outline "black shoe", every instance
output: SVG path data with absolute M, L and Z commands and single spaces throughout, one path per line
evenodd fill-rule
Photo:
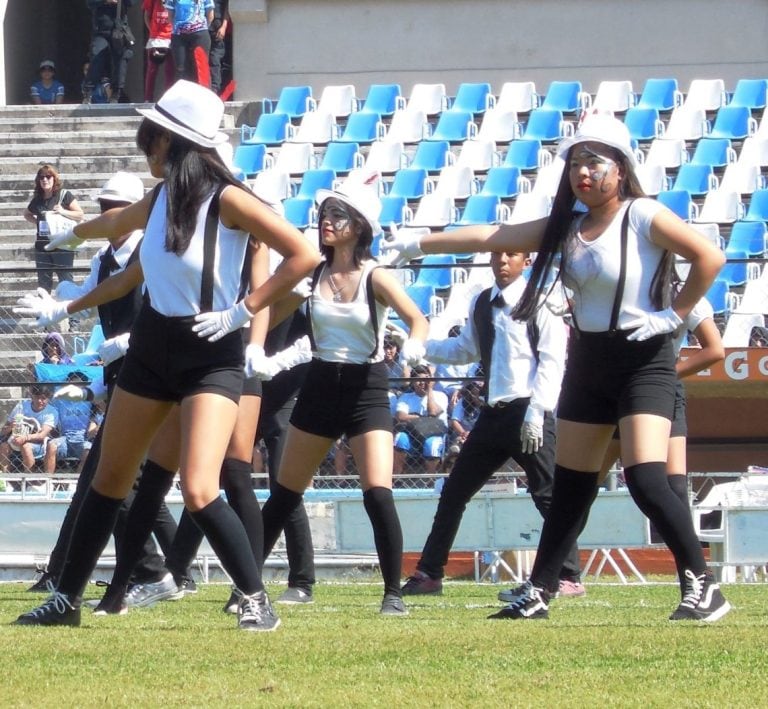
M 187 576 L 184 576 L 177 580 L 177 586 L 179 590 L 183 595 L 187 595 L 196 594 L 198 591 L 196 583 L 192 578 Z
M 241 630 L 267 632 L 276 630 L 280 624 L 280 620 L 273 609 L 265 591 L 261 591 L 249 596 L 241 595 L 237 612 L 238 626 Z
M 47 571 L 42 571 L 40 577 L 32 586 L 27 589 L 28 592 L 37 593 L 52 593 L 56 585 L 57 580 L 55 575 Z
M 685 589 L 683 599 L 676 610 L 670 615 L 669 620 L 700 620 L 706 622 L 713 622 L 720 619 L 730 611 L 731 606 L 723 596 L 718 585 L 706 573 L 696 576 L 689 569 L 684 572 Z
M 544 619 L 548 618 L 548 603 L 550 594 L 544 589 L 531 584 L 517 600 L 509 604 L 496 613 L 487 617 L 490 619 Z
M 79 603 L 73 603 L 67 595 L 56 591 L 40 606 L 24 614 L 20 615 L 13 624 L 18 625 L 59 626 L 80 626 L 81 620 L 81 609 Z
M 94 608 L 94 615 L 102 616 L 107 615 L 125 615 L 128 611 L 128 607 L 125 601 L 126 586 L 118 587 L 110 584 L 101 600 Z
M 222 609 L 224 613 L 231 614 L 237 614 L 240 601 L 243 596 L 241 592 L 237 588 L 233 588 L 229 598 Z
M 401 593 L 404 595 L 442 595 L 442 579 L 433 579 L 426 574 L 417 570 L 413 576 L 407 578 L 406 583 L 402 586 Z
M 383 598 L 380 610 L 380 615 L 391 616 L 406 616 L 409 614 L 401 596 L 399 596 L 393 593 L 386 593 Z

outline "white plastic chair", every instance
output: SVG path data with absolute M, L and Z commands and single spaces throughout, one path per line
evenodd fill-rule
M 720 249 L 724 249 L 724 240 L 720 233 L 719 224 L 714 222 L 699 222 L 691 225 L 694 229 L 702 235 L 715 246 Z
M 757 135 L 751 136 L 745 139 L 739 152 L 737 162 L 745 162 L 762 166 L 768 166 L 768 132 L 764 135 Z
M 474 172 L 469 166 L 456 164 L 447 166 L 442 169 L 431 191 L 434 193 L 441 193 L 455 199 L 465 199 L 477 191 Z
M 477 140 L 489 140 L 501 143 L 508 143 L 522 135 L 522 128 L 515 111 L 500 109 L 496 107 L 485 112 L 477 136 Z
M 723 79 L 693 79 L 690 84 L 687 92 L 684 98 L 683 107 L 705 111 L 715 111 L 727 103 L 727 97 Z
M 526 113 L 539 106 L 540 100 L 533 81 L 525 82 L 505 82 L 502 86 L 496 104 L 496 110 L 512 111 L 516 113 Z
M 635 105 L 636 99 L 633 89 L 632 82 L 628 80 L 610 81 L 600 81 L 592 106 L 593 110 L 616 112 L 620 113 L 626 111 L 630 108 Z
M 420 200 L 412 220 L 408 225 L 412 227 L 433 227 L 437 228 L 444 227 L 457 220 L 457 212 L 453 198 L 445 194 L 439 193 L 431 193 L 423 196 Z
M 286 172 L 279 169 L 273 168 L 258 173 L 254 179 L 248 183 L 253 192 L 270 203 L 279 203 L 292 195 L 290 175 Z
M 434 116 L 439 114 L 447 108 L 447 96 L 445 84 L 441 83 L 428 84 L 418 83 L 413 86 L 406 105 L 406 111 L 421 111 L 430 116 Z
M 531 193 L 542 194 L 549 198 L 553 198 L 557 192 L 565 165 L 565 161 L 557 155 L 550 164 L 540 167 L 536 174 Z
M 512 224 L 517 224 L 542 218 L 548 216 L 551 209 L 551 198 L 547 195 L 543 193 L 535 193 L 533 190 L 529 193 L 523 193 L 519 194 L 512 209 L 511 213 L 505 223 Z
M 315 111 L 329 113 L 336 118 L 345 117 L 357 110 L 359 102 L 356 97 L 355 88 L 352 84 L 347 85 L 330 85 L 323 88 L 320 99 L 316 107 Z
M 654 196 L 667 188 L 667 181 L 666 172 L 664 166 L 657 163 L 649 162 L 645 162 L 638 165 L 635 171 L 637 177 L 645 193 L 650 196 Z
M 748 313 L 732 312 L 728 318 L 722 338 L 724 347 L 731 348 L 741 348 L 749 346 L 751 332 L 754 326 L 764 326 L 764 315 L 756 313 Z
M 492 167 L 499 164 L 500 160 L 500 156 L 497 152 L 495 142 L 485 139 L 479 139 L 475 140 L 468 140 L 463 142 L 455 164 L 459 166 L 465 166 L 470 168 L 476 172 L 486 172 Z
M 384 138 L 386 142 L 396 142 L 406 144 L 418 143 L 429 133 L 429 126 L 426 113 L 422 110 L 397 110 L 394 115 L 388 130 Z
M 280 148 L 275 157 L 274 168 L 283 172 L 290 174 L 302 174 L 307 170 L 313 167 L 315 162 L 314 147 L 312 143 L 296 143 L 286 142 Z
M 666 169 L 677 168 L 684 163 L 688 162 L 688 155 L 685 140 L 678 138 L 673 139 L 665 137 L 653 140 L 646 155 L 645 164 L 649 163 L 661 165 Z
M 334 115 L 329 112 L 322 110 L 318 110 L 305 113 L 298 128 L 294 132 L 287 142 L 307 143 L 311 143 L 315 145 L 324 145 L 331 141 L 337 136 L 338 130 Z
M 665 130 L 664 135 L 664 139 L 680 139 L 688 141 L 697 140 L 705 135 L 709 132 L 710 124 L 706 117 L 706 113 L 704 109 L 699 107 L 692 106 L 684 105 L 674 109 Z
M 407 158 L 403 143 L 394 141 L 375 141 L 370 147 L 364 164 L 367 169 L 376 170 L 382 173 L 389 174 L 394 173 L 402 167 L 406 166 L 407 162 Z
M 739 193 L 733 191 L 720 188 L 707 193 L 703 204 L 699 210 L 698 215 L 694 216 L 693 221 L 700 222 L 732 223 L 744 217 L 745 210 Z
M 750 194 L 756 190 L 764 188 L 765 180 L 761 173 L 760 165 L 743 160 L 739 160 L 729 164 L 726 168 L 720 183 L 720 189 L 729 190 L 743 195 Z

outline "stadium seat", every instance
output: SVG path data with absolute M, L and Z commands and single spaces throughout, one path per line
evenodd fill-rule
M 329 85 L 324 87 L 319 100 L 317 104 L 316 111 L 329 113 L 336 119 L 346 117 L 358 109 L 358 100 L 355 93 L 355 87 L 350 84 L 345 85 Z
M 706 164 L 697 164 L 692 162 L 682 165 L 679 169 L 672 186 L 671 190 L 681 190 L 686 191 L 692 196 L 702 196 L 711 190 L 717 189 L 719 181 L 711 166 Z
M 691 164 L 699 164 L 708 165 L 714 168 L 720 168 L 736 161 L 737 157 L 730 140 L 726 138 L 705 137 L 698 141 L 690 160 Z
M 764 188 L 766 184 L 765 178 L 762 174 L 760 165 L 743 160 L 737 160 L 736 162 L 729 164 L 726 168 L 720 183 L 721 187 L 743 195 L 750 194 L 756 190 Z
M 744 209 L 739 193 L 721 188 L 710 191 L 706 194 L 703 205 L 693 217 L 694 221 L 708 222 L 723 224 L 732 223 L 744 217 Z
M 280 92 L 277 102 L 274 102 L 270 99 L 262 99 L 263 113 L 285 114 L 291 119 L 298 119 L 306 113 L 314 108 L 315 104 L 312 94 L 312 90 L 310 86 L 293 86 L 289 87 L 283 87 Z
M 431 192 L 440 192 L 450 196 L 455 199 L 466 199 L 475 192 L 477 191 L 477 185 L 474 173 L 470 166 L 457 164 L 444 167 L 441 171 Z
M 422 141 L 418 146 L 409 167 L 424 169 L 431 173 L 437 173 L 445 166 L 454 162 L 454 157 L 450 149 L 450 145 L 448 141 Z
M 516 197 L 522 191 L 521 186 L 523 179 L 527 184 L 525 191 L 530 191 L 530 183 L 527 178 L 522 177 L 519 168 L 510 166 L 497 166 L 490 169 L 487 174 L 478 194 L 498 196 L 502 201 Z
M 420 199 L 427 191 L 427 181 L 428 173 L 426 169 L 409 167 L 400 169 L 395 173 L 394 179 L 387 193 L 391 196 L 395 196 L 402 197 L 409 201 L 415 201 Z
M 565 161 L 557 155 L 550 163 L 539 168 L 533 183 L 532 192 L 545 195 L 548 197 L 553 198 L 557 192 L 563 172 Z
M 657 110 L 661 113 L 669 113 L 677 106 L 682 105 L 683 99 L 682 93 L 679 91 L 677 80 L 673 78 L 649 78 L 646 81 L 636 106 L 646 108 L 653 108 Z
M 688 90 L 685 95 L 683 106 L 688 109 L 698 109 L 708 112 L 717 111 L 720 107 L 726 104 L 727 96 L 725 92 L 724 83 L 723 79 L 693 79 L 690 84 Z
M 292 195 L 292 190 L 290 176 L 287 172 L 273 168 L 269 168 L 258 173 L 253 181 L 249 183 L 252 190 L 258 195 L 270 202 L 275 203 L 279 203 Z
M 235 167 L 242 171 L 247 179 L 254 176 L 265 168 L 266 148 L 265 144 L 240 144 L 235 149 L 233 159 L 233 163 Z
M 408 144 L 419 143 L 428 134 L 430 129 L 426 113 L 421 110 L 397 110 L 393 116 L 391 122 L 384 139 L 389 142 L 396 142 L 404 144 Z
M 291 129 L 290 116 L 285 113 L 265 113 L 259 116 L 257 123 L 255 127 L 249 126 L 244 123 L 241 127 L 241 144 L 258 143 L 262 143 L 266 145 L 280 145 L 290 137 L 291 133 Z
M 402 98 L 402 108 L 405 104 L 402 94 L 401 88 L 399 84 L 372 84 L 369 88 L 366 96 L 360 109 L 362 113 L 373 113 L 382 116 L 388 117 L 394 114 L 398 107 L 398 103 Z
M 319 167 L 333 170 L 338 174 L 344 174 L 355 168 L 363 167 L 364 159 L 357 143 L 351 142 L 339 142 L 335 141 L 328 144 Z
M 461 111 L 448 110 L 441 114 L 435 127 L 431 134 L 425 138 L 425 140 L 434 141 L 447 141 L 450 143 L 460 143 L 468 139 L 472 139 L 476 136 L 478 128 L 476 123 L 474 122 L 472 113 Z
M 305 229 L 311 226 L 316 219 L 314 203 L 314 198 L 304 197 L 291 197 L 283 201 L 283 206 L 285 214 L 285 218 L 298 229 Z
M 419 202 L 409 226 L 419 227 L 442 228 L 456 221 L 456 210 L 453 199 L 446 195 L 438 193 L 434 193 L 424 195 Z
M 491 91 L 491 87 L 489 83 L 461 83 L 458 88 L 456 95 L 450 103 L 448 111 L 461 111 L 470 113 L 474 115 L 483 113 L 495 104 L 495 98 Z
M 554 143 L 573 133 L 573 124 L 563 120 L 563 112 L 543 106 L 531 111 L 523 132 L 523 140 L 537 140 L 543 143 Z
M 661 165 L 650 162 L 645 162 L 638 165 L 635 170 L 636 175 L 645 194 L 649 196 L 655 196 L 660 192 L 669 189 L 665 168 Z
M 575 114 L 589 107 L 592 99 L 582 89 L 582 85 L 580 81 L 552 81 L 549 86 L 539 108 L 550 110 L 558 111 L 562 114 Z
M 663 204 L 685 221 L 691 221 L 696 217 L 698 212 L 697 207 L 694 203 L 690 194 L 684 190 L 670 190 L 661 192 L 655 197 L 659 202 Z
M 739 79 L 728 104 L 730 106 L 743 106 L 753 111 L 765 109 L 768 90 L 768 80 L 764 79 Z
M 285 142 L 279 149 L 275 157 L 274 168 L 291 175 L 299 175 L 312 168 L 315 160 L 314 147 L 312 143 L 299 143 Z
M 597 111 L 605 111 L 615 113 L 623 113 L 635 105 L 636 101 L 636 97 L 632 86 L 632 82 L 628 80 L 622 80 L 614 81 L 604 80 L 599 83 L 594 99 L 592 103 L 592 108 Z
M 365 159 L 365 168 L 377 171 L 384 174 L 391 174 L 406 166 L 407 162 L 407 157 L 402 143 L 385 141 L 377 141 L 372 143 Z
M 704 136 L 709 132 L 710 124 L 706 116 L 706 112 L 702 108 L 683 105 L 674 109 L 667 124 L 664 135 L 664 139 L 681 139 L 687 141 L 692 141 L 697 140 Z
M 740 249 L 730 248 L 730 242 L 725 252 L 728 260 L 718 275 L 718 279 L 724 280 L 730 288 L 734 288 L 743 286 L 747 283 L 748 274 L 747 261 L 749 257 L 746 251 Z
M 768 166 L 768 136 L 755 135 L 747 138 L 743 141 L 737 160 L 755 164 L 761 167 Z
M 421 284 L 420 285 L 412 284 L 405 288 L 406 293 L 414 302 L 423 314 L 429 317 L 437 316 L 443 310 L 444 304 L 441 298 L 436 295 L 434 286 Z
M 384 195 L 380 197 L 382 208 L 379 219 L 380 224 L 387 228 L 393 223 L 398 227 L 408 222 L 412 219 L 413 213 L 409 207 L 405 197 L 397 195 Z
M 484 115 L 478 131 L 477 140 L 490 140 L 496 142 L 506 144 L 518 138 L 522 135 L 522 125 L 518 120 L 518 116 L 516 112 L 495 108 L 491 108 Z
M 634 106 L 627 110 L 624 118 L 624 122 L 630 134 L 630 137 L 639 142 L 647 142 L 664 136 L 664 125 L 660 118 L 659 112 L 656 108 L 639 106 Z
M 768 221 L 768 188 L 754 191 L 750 198 L 746 213 L 743 218 L 746 221 L 759 221 L 764 222 Z
M 456 165 L 469 167 L 476 172 L 486 172 L 492 167 L 500 162 L 500 158 L 496 150 L 496 145 L 493 141 L 487 140 L 476 139 L 474 140 L 467 140 L 463 142 L 456 161 Z
M 353 142 L 361 145 L 365 145 L 382 140 L 386 133 L 386 129 L 381 119 L 381 115 L 373 112 L 358 112 L 350 115 L 345 126 L 342 134 L 338 139 L 339 142 Z
M 452 254 L 429 254 L 424 256 L 420 262 L 417 277 L 412 285 L 421 286 L 428 286 L 434 289 L 434 291 L 440 291 L 449 289 L 453 282 L 453 268 L 456 264 L 456 257 Z
M 725 247 L 724 239 L 720 234 L 719 223 L 710 222 L 696 222 L 691 225 L 694 229 L 708 240 L 712 244 L 723 251 Z
M 751 115 L 750 109 L 746 106 L 728 105 L 720 108 L 717 112 L 712 128 L 707 137 L 712 138 L 719 138 L 735 140 L 742 140 L 749 136 L 753 135 L 757 130 L 757 121 Z
M 546 164 L 551 161 L 551 154 L 542 148 L 542 142 L 539 140 L 522 139 L 511 142 L 502 162 L 502 166 L 512 167 L 516 167 L 523 171 L 535 171 L 542 165 Z
M 551 200 L 546 194 L 529 192 L 519 194 L 508 218 L 504 223 L 515 224 L 538 219 L 548 216 L 551 209 Z
M 460 216 L 454 224 L 458 226 L 481 224 L 495 224 L 510 218 L 510 213 L 508 205 L 502 205 L 498 196 L 492 195 L 475 194 L 469 197 L 463 210 Z
M 311 143 L 315 145 L 325 145 L 335 138 L 337 134 L 337 126 L 334 116 L 329 112 L 321 110 L 307 112 L 302 118 L 299 126 L 292 131 L 292 135 L 288 138 L 288 142 Z
M 498 96 L 495 108 L 500 111 L 509 111 L 521 114 L 526 114 L 539 106 L 539 98 L 533 81 L 524 81 L 522 82 L 505 82 L 502 86 Z
M 406 105 L 406 112 L 419 111 L 423 112 L 428 116 L 434 116 L 443 112 L 447 107 L 448 102 L 445 84 L 441 83 L 429 84 L 418 83 L 413 86 Z
M 303 175 L 296 196 L 299 197 L 306 197 L 314 199 L 317 191 L 321 189 L 329 190 L 333 188 L 336 178 L 336 174 L 333 170 L 321 168 L 307 170 Z
M 732 226 L 728 241 L 726 253 L 730 250 L 742 250 L 746 252 L 750 258 L 762 258 L 766 251 L 766 240 L 768 236 L 765 223 L 755 221 L 751 222 L 741 221 L 737 221 Z
M 689 158 L 685 140 L 681 139 L 675 139 L 664 137 L 652 141 L 646 155 L 645 162 L 660 165 L 667 169 L 675 169 L 687 162 Z
M 705 295 L 713 309 L 715 315 L 725 315 L 728 309 L 727 304 L 728 284 L 724 279 L 716 278 Z

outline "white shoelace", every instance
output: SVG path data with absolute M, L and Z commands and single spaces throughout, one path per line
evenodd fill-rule
M 71 603 L 66 595 L 57 591 L 53 591 L 51 597 L 46 600 L 42 605 L 30 611 L 28 615 L 35 617 L 46 615 L 52 606 L 58 614 L 64 614 L 68 608 L 70 610 L 75 610 L 75 607 Z
M 697 605 L 701 598 L 703 591 L 705 576 L 696 576 L 689 570 L 685 570 L 686 584 L 686 590 L 681 605 L 689 606 L 693 608 Z
M 264 613 L 264 609 L 262 606 L 260 595 L 247 596 L 241 593 L 240 598 L 240 602 L 238 610 L 238 615 L 241 620 L 253 621 L 258 622 L 262 617 Z

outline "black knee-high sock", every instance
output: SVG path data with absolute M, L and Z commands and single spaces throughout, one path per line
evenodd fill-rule
M 668 481 L 665 462 L 648 462 L 624 468 L 625 477 L 631 495 L 640 509 L 651 521 L 674 556 L 678 568 L 682 570 L 690 570 L 698 576 L 706 571 L 706 564 L 700 543 L 695 533 L 688 504 L 684 505 L 672 489 Z
M 259 568 L 263 569 L 264 553 L 264 532 L 261 509 L 253 489 L 252 476 L 253 469 L 251 463 L 231 458 L 226 458 L 222 465 L 221 475 L 222 485 L 226 493 L 228 501 L 242 522 L 248 536 L 252 552 Z
M 144 550 L 144 546 L 152 531 L 160 509 L 173 481 L 173 472 L 148 459 L 143 466 L 137 492 L 129 510 L 112 581 L 112 587 L 127 586 L 131 575 Z
M 385 592 L 400 595 L 400 584 L 402 565 L 403 541 L 401 526 L 394 502 L 392 490 L 387 488 L 375 487 L 363 492 L 364 506 L 372 525 L 377 553 L 384 582 Z
M 201 510 L 189 512 L 192 518 L 202 530 L 218 558 L 238 589 L 246 595 L 250 595 L 264 589 L 259 569 L 252 555 L 244 527 L 233 510 L 221 497 L 218 497 Z
M 302 502 L 303 495 L 288 489 L 276 482 L 271 489 L 270 495 L 262 509 L 262 514 L 264 529 L 264 560 L 269 556 L 282 531 L 286 519 Z
M 178 584 L 188 572 L 189 568 L 196 556 L 204 536 L 201 529 L 192 518 L 188 510 L 184 508 L 182 512 L 170 552 L 166 558 L 166 565 Z
M 122 500 L 104 496 L 90 488 L 84 498 L 73 528 L 66 557 L 58 585 L 58 590 L 73 599 L 79 599 L 112 532 Z
M 688 494 L 688 481 L 687 476 L 678 474 L 679 475 L 667 475 L 667 480 L 670 487 L 686 508 L 687 509 L 691 508 Z
M 562 565 L 583 527 L 590 505 L 594 499 L 598 476 L 598 472 L 579 472 L 556 464 L 554 474 L 554 482 L 551 505 L 544 522 L 535 560 L 531 575 L 531 581 L 536 585 L 552 591 L 557 589 Z

